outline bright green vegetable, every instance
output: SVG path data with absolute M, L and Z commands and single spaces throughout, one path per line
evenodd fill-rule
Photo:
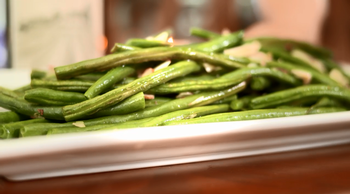
M 166 47 L 170 46 L 170 44 L 166 42 L 162 41 L 155 40 L 151 40 L 141 39 L 134 38 L 132 39 L 127 40 L 126 45 L 130 45 L 131 46 L 143 48 L 158 47 Z
M 138 79 L 128 84 L 115 89 L 102 95 L 74 105 L 65 106 L 63 109 L 66 121 L 71 121 L 79 119 L 95 113 L 102 109 L 112 106 L 128 97 L 137 93 L 149 90 L 151 88 L 161 84 L 177 77 L 183 76 L 200 70 L 200 66 L 192 61 L 185 61 L 183 62 L 179 62 L 166 68 L 157 71 L 151 74 Z
M 346 101 L 346 102 L 350 102 L 350 90 L 345 88 L 335 86 L 323 85 L 306 85 L 304 86 L 300 86 L 295 88 L 284 90 L 277 92 L 258 97 L 251 100 L 250 106 L 254 109 L 258 109 L 262 108 L 273 107 L 298 100 L 313 97 L 324 97 L 326 96 Z
M 39 118 L 43 117 L 48 119 L 59 120 L 64 120 L 64 118 L 62 112 L 62 107 L 55 107 L 39 106 L 35 106 L 23 100 L 16 99 L 2 94 L 0 94 L 0 107 L 4 107 L 6 109 L 14 111 L 24 115 L 30 116 L 34 118 Z
M 193 27 L 191 28 L 190 29 L 190 33 L 191 35 L 206 39 L 213 39 L 221 37 L 221 35 L 217 33 L 203 29 L 194 27 Z
M 58 79 L 68 79 L 80 75 L 93 72 L 105 71 L 113 68 L 127 64 L 132 64 L 150 61 L 162 61 L 170 59 L 183 60 L 189 60 L 205 62 L 215 65 L 217 65 L 233 69 L 240 68 L 244 67 L 244 65 L 234 61 L 221 56 L 221 55 L 213 53 L 207 53 L 195 50 L 190 48 L 164 47 L 156 47 L 154 48 L 149 48 L 145 49 L 112 54 L 102 57 L 88 60 L 64 66 L 56 67 L 55 72 Z
M 10 123 L 19 121 L 23 120 L 28 119 L 28 117 L 18 113 L 11 111 L 8 111 L 4 112 L 0 112 L 0 124 Z
M 89 99 L 91 99 L 95 97 L 110 88 L 116 83 L 120 81 L 124 78 L 134 73 L 135 71 L 135 69 L 131 67 L 123 66 L 119 67 L 117 67 L 113 69 L 108 72 L 98 80 L 86 91 L 84 95 Z
M 67 91 L 80 92 L 84 92 L 88 90 L 93 84 L 94 82 L 89 81 L 67 80 L 56 81 L 52 80 L 35 80 L 35 79 L 31 81 L 31 84 L 32 88 L 47 88 L 56 90 Z
M 222 113 L 209 115 L 198 118 L 191 119 L 187 120 L 174 121 L 166 123 L 165 125 L 179 125 L 188 124 L 205 123 L 218 122 L 237 121 L 248 120 L 263 119 L 272 118 L 285 117 L 305 115 L 310 114 L 314 114 L 327 113 L 344 111 L 347 109 L 339 108 L 319 108 L 314 110 L 310 110 L 307 108 L 290 108 L 284 109 L 281 108 L 277 109 L 270 109 L 252 110 L 236 112 Z
M 115 44 L 111 50 L 110 52 L 113 53 L 123 52 L 127 51 L 140 50 L 141 48 L 134 46 L 123 44 L 119 43 L 115 43 Z
M 210 114 L 222 112 L 225 112 L 229 110 L 229 106 L 224 104 L 222 105 L 216 105 L 196 107 L 184 110 L 181 110 L 161 115 L 162 116 L 141 119 L 139 120 L 115 124 L 109 124 L 95 125 L 87 127 L 83 127 L 81 128 L 77 127 L 59 128 L 50 129 L 47 134 L 50 135 L 55 134 L 59 134 L 75 132 L 83 132 L 101 130 L 111 130 L 122 129 L 133 128 L 144 127 L 159 126 L 171 121 L 181 120 L 186 119 L 190 119 L 192 118 Z
M 175 93 L 189 91 L 217 89 L 222 89 L 246 80 L 252 76 L 267 76 L 272 77 L 278 80 L 291 85 L 301 85 L 301 81 L 294 77 L 290 75 L 277 70 L 263 67 L 256 67 L 252 68 L 242 68 L 235 71 L 230 72 L 218 78 L 211 80 L 201 80 L 185 81 L 173 83 L 166 83 L 151 89 L 147 92 L 159 94 Z
M 36 123 L 47 123 L 50 121 L 43 119 L 30 119 L 32 120 L 21 121 L 10 123 L 0 125 L 0 138 L 5 139 L 14 138 L 19 137 L 19 132 L 20 128 L 29 124 Z
M 24 99 L 30 102 L 36 103 L 40 105 L 55 106 L 62 106 L 66 105 L 73 104 L 86 100 L 86 98 L 82 93 L 74 92 L 59 91 L 46 88 L 33 88 L 35 89 L 28 90 L 25 92 Z

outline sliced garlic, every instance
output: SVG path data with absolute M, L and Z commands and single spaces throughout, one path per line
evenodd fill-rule
M 329 74 L 330 78 L 334 80 L 343 86 L 348 87 L 349 85 L 349 83 L 346 77 L 337 69 L 332 69 Z
M 298 69 L 294 69 L 290 71 L 292 72 L 290 73 L 292 73 L 297 77 L 303 80 L 303 84 L 305 85 L 310 83 L 312 79 L 312 74 L 306 71 Z
M 159 70 L 167 67 L 171 64 L 171 60 L 168 60 L 164 62 L 154 68 L 154 71 L 158 71 Z
M 261 45 L 259 41 L 252 41 L 254 42 L 247 43 L 240 46 L 224 50 L 224 54 L 225 54 L 237 57 L 249 57 L 259 52 Z
M 291 53 L 292 56 L 300 59 L 308 63 L 309 64 L 314 68 L 323 73 L 327 72 L 325 67 L 321 61 L 315 58 L 307 53 L 303 51 L 298 49 L 294 49 Z
M 154 72 L 154 69 L 152 68 L 148 68 L 144 70 L 139 77 L 143 77 L 148 75 Z
M 86 127 L 83 121 L 77 121 L 73 123 L 72 124 L 77 127 L 82 128 Z
M 258 52 L 250 56 L 249 58 L 256 61 L 260 62 L 261 66 L 266 66 L 266 63 L 270 62 L 270 60 L 271 62 L 273 58 L 271 53 L 266 53 L 258 51 Z
M 177 98 L 182 98 L 193 95 L 193 93 L 191 92 L 183 92 L 179 93 L 176 97 Z
M 222 31 L 221 35 L 223 36 L 227 36 L 227 35 L 231 34 L 231 32 L 228 28 L 224 28 Z

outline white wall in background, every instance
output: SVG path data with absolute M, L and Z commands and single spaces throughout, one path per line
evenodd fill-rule
M 57 66 L 65 65 L 87 59 L 98 57 L 104 55 L 103 40 L 104 42 L 103 25 L 103 0 L 10 0 L 10 24 L 12 68 L 32 68 L 45 70 Z

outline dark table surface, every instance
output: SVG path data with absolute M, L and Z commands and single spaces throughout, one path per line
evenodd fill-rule
M 350 145 L 343 145 L 324 148 L 274 154 L 255 156 L 186 164 L 160 167 L 92 174 L 35 180 L 18 182 L 12 182 L 4 179 L 0 179 L 0 193 L 10 194 L 15 193 L 42 194 L 49 194 L 101 193 L 105 194 L 114 193 L 131 194 L 148 193 L 155 194 L 159 193 L 163 194 L 176 193 L 218 193 L 222 194 L 229 193 L 300 193 L 332 193 L 341 194 L 350 193 Z

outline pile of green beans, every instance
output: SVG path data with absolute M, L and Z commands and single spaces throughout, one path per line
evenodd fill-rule
M 54 74 L 37 70 L 32 71 L 30 84 L 14 90 L 0 87 L 0 106 L 8 110 L 0 113 L 0 139 L 6 139 L 45 135 L 106 130 L 117 130 L 144 127 L 216 122 L 262 119 L 346 111 L 350 109 L 350 77 L 332 58 L 331 52 L 326 49 L 302 42 L 269 37 L 245 39 L 242 31 L 224 35 L 199 28 L 191 28 L 190 34 L 203 40 L 202 42 L 178 46 L 166 41 L 171 34 L 171 30 L 146 38 L 132 38 L 123 43 L 115 43 L 110 53 L 101 57 L 57 67 Z M 242 56 L 225 51 L 237 51 L 253 41 L 257 41 L 261 47 Z M 253 54 L 272 56 L 268 61 L 262 61 Z M 309 60 L 292 53 L 294 49 L 305 53 Z M 341 79 L 332 77 L 330 71 L 337 71 Z M 322 71 L 317 67 L 322 66 Z

